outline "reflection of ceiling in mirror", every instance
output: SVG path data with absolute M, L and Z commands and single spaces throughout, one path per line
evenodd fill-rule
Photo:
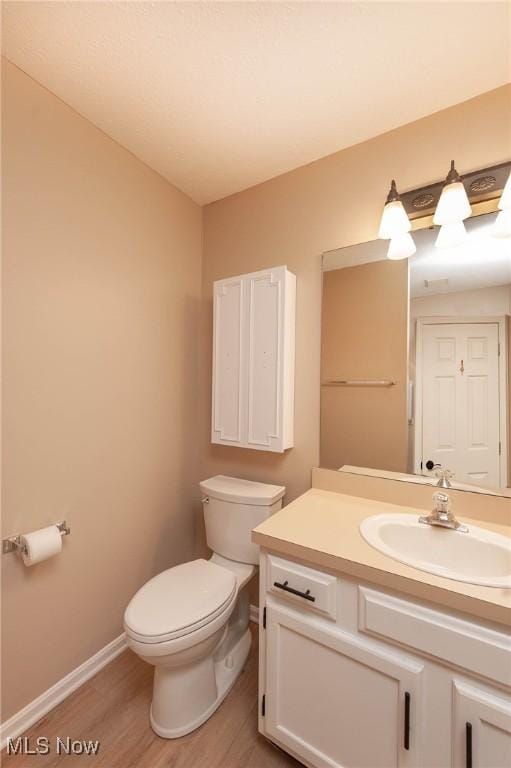
M 492 226 L 497 214 L 489 214 L 466 221 L 468 239 L 462 244 L 454 248 L 442 249 L 435 246 L 437 230 L 422 230 L 413 233 L 417 248 L 417 254 L 410 259 L 410 294 L 411 298 L 511 284 L 511 238 L 496 238 L 491 233 Z M 433 285 L 425 285 L 426 281 L 430 281 Z
M 436 248 L 435 243 L 439 228 L 418 230 L 412 232 L 418 251 L 410 260 L 410 297 L 414 298 L 511 284 L 511 238 L 497 238 L 490 233 L 497 214 L 492 213 L 472 218 L 465 222 L 468 238 L 464 243 L 453 248 Z M 330 271 L 376 261 L 386 260 L 388 242 L 384 240 L 375 240 L 368 242 L 329 251 L 323 254 L 323 271 Z M 429 286 L 424 285 L 426 281 L 431 282 Z

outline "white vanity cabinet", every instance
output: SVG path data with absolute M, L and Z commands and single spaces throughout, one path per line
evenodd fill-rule
M 293 447 L 295 315 L 296 276 L 282 266 L 214 282 L 212 414 L 212 443 L 277 452 Z
M 480 768 L 509 768 L 511 764 L 511 702 L 501 691 L 497 694 L 484 689 L 472 682 L 461 681 L 455 677 L 452 681 L 453 705 L 452 711 L 453 757 L 453 766 Z
M 296 755 L 315 766 L 357 766 L 361 768 L 396 765 L 410 767 L 418 763 L 417 727 L 411 727 L 421 716 L 421 679 L 423 665 L 398 654 L 381 652 L 359 638 L 320 626 L 318 622 L 304 621 L 292 611 L 272 606 L 266 609 L 266 681 L 264 726 L 266 734 L 291 748 Z
M 511 642 L 508 634 L 478 621 L 455 616 L 344 576 L 332 574 L 263 550 L 261 556 L 260 627 L 260 732 L 311 768 L 502 768 L 511 766 Z

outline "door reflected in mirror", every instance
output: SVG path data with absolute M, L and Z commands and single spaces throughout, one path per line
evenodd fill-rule
M 496 214 L 487 214 L 467 221 L 468 240 L 452 249 L 435 247 L 436 230 L 428 229 L 413 232 L 418 251 L 410 260 L 392 261 L 386 258 L 387 242 L 379 240 L 329 252 L 323 255 L 322 343 L 321 356 L 321 466 L 476 491 L 507 494 L 511 479 L 510 339 L 509 320 L 511 313 L 511 238 L 496 238 L 492 232 Z

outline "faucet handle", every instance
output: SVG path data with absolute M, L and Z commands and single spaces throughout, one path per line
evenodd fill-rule
M 440 491 L 433 494 L 433 498 L 435 503 L 435 511 L 442 513 L 449 514 L 451 509 L 451 501 L 449 495 Z

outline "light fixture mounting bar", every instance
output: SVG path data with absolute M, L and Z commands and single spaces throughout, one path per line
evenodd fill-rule
M 511 160 L 503 163 L 461 175 L 461 178 L 471 205 L 500 198 L 503 189 L 511 171 Z M 401 201 L 410 220 L 413 221 L 433 216 L 443 188 L 445 179 L 433 184 L 408 191 L 400 194 Z

